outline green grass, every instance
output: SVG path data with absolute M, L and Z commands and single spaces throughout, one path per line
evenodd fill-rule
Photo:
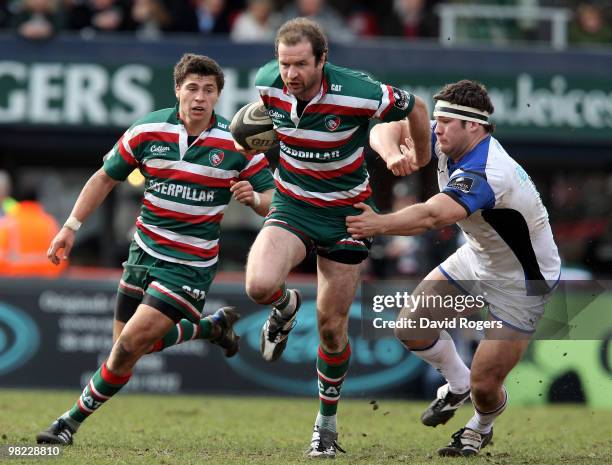
M 309 441 L 313 422 L 317 409 L 317 401 L 308 399 L 196 396 L 120 395 L 105 405 L 82 426 L 75 438 L 75 445 L 65 450 L 59 459 L 0 460 L 8 464 L 28 463 L 85 464 L 181 464 L 238 464 L 259 465 L 311 463 L 301 455 Z M 337 464 L 514 464 L 586 464 L 601 465 L 612 464 L 612 411 L 595 411 L 583 406 L 510 407 L 496 423 L 494 443 L 475 459 L 439 459 L 435 453 L 437 448 L 446 444 L 451 434 L 466 422 L 472 411 L 465 406 L 447 425 L 435 429 L 422 426 L 418 420 L 425 403 L 379 400 L 379 408 L 374 411 L 368 400 L 343 400 L 339 411 L 340 443 L 349 452 L 336 459 Z M 78 393 L 0 390 L 0 444 L 33 444 L 34 436 L 71 405 Z

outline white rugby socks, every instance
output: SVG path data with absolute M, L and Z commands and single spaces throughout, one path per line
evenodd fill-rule
M 413 354 L 424 360 L 441 373 L 443 377 L 447 380 L 452 393 L 457 394 L 466 392 L 470 387 L 470 370 L 461 359 L 458 354 L 452 338 L 446 331 L 441 330 L 439 339 L 431 346 L 423 350 L 414 350 L 409 348 Z
M 314 425 L 325 428 L 334 432 L 336 432 L 337 428 L 336 415 L 325 416 L 318 412 L 316 420 Z
M 480 412 L 476 407 L 474 416 L 470 419 L 466 425 L 466 427 L 483 434 L 488 434 L 491 430 L 494 421 L 506 408 L 508 400 L 508 395 L 505 387 L 503 385 L 502 388 L 504 397 L 501 404 L 491 412 Z

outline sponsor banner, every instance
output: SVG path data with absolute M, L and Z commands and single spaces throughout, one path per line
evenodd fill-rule
M 112 345 L 112 328 L 116 283 L 82 280 L 0 280 L 0 387 L 81 388 L 107 356 Z M 316 356 L 318 344 L 315 315 L 315 285 L 302 286 L 303 305 L 283 358 L 273 364 L 264 361 L 259 354 L 260 331 L 270 309 L 252 304 L 245 295 L 242 283 L 214 283 L 207 300 L 205 312 L 211 313 L 221 306 L 234 305 L 243 316 L 235 328 L 241 336 L 241 350 L 234 358 L 226 359 L 218 348 L 204 341 L 192 341 L 143 357 L 139 362 L 129 383 L 124 390 L 167 393 L 198 392 L 317 395 Z M 360 396 L 371 395 L 418 396 L 422 389 L 423 363 L 403 348 L 392 336 L 371 342 L 360 337 L 360 308 L 356 302 L 351 309 L 350 330 L 353 356 L 349 375 L 343 391 L 347 394 Z
M 610 65 L 587 53 L 574 57 L 576 63 L 590 59 L 609 71 L 584 74 L 584 68 L 559 62 L 558 54 L 524 52 L 509 54 L 507 61 L 501 60 L 499 51 L 479 51 L 477 57 L 468 50 L 452 50 L 452 60 L 444 60 L 449 50 L 437 50 L 436 66 L 429 66 L 430 61 L 406 60 L 404 48 L 382 48 L 377 61 L 372 61 L 372 47 L 347 49 L 334 46 L 334 63 L 364 70 L 383 82 L 393 85 L 397 105 L 404 106 L 408 101 L 407 91 L 421 96 L 433 110 L 432 96 L 446 83 L 466 78 L 479 80 L 487 86 L 495 108 L 492 118 L 500 137 L 516 140 L 612 142 L 612 82 L 609 78 Z M 128 53 L 117 55 L 114 50 L 127 44 L 93 41 L 83 44 L 75 38 L 72 44 L 61 40 L 43 57 L 30 44 L 2 39 L 0 45 L 11 51 L 0 59 L 0 124 L 69 127 L 126 128 L 139 117 L 153 110 L 175 105 L 172 77 L 173 66 L 185 48 L 179 44 L 159 44 L 165 53 L 154 59 L 149 52 L 149 45 L 130 41 Z M 224 53 L 220 54 L 219 47 L 199 51 L 219 60 L 225 71 L 225 87 L 217 107 L 218 113 L 230 119 L 240 106 L 259 98 L 253 85 L 257 67 L 271 59 L 272 47 L 238 45 L 222 42 Z M 332 132 L 339 126 L 339 117 L 331 114 L 325 125 Z M 422 56 L 424 50 L 413 50 L 413 56 Z M 484 62 L 492 63 L 485 68 L 478 66 Z M 507 66 L 520 61 L 521 66 Z
M 1 279 L 0 284 L 0 387 L 59 388 L 80 390 L 109 353 L 112 343 L 112 328 L 116 283 L 112 281 Z M 207 313 L 221 306 L 235 305 L 243 316 L 236 327 L 241 337 L 241 351 L 234 357 L 226 360 L 218 348 L 204 341 L 192 341 L 141 358 L 125 391 L 176 393 L 180 392 L 318 396 L 315 364 L 318 342 L 315 315 L 315 285 L 301 285 L 303 305 L 283 357 L 274 363 L 264 362 L 259 353 L 260 329 L 269 312 L 267 308 L 254 305 L 244 295 L 242 282 L 214 284 L 207 301 Z M 416 284 L 405 281 L 402 286 L 364 285 L 361 306 L 358 298 L 351 308 L 349 325 L 352 353 L 349 372 L 342 391 L 348 397 L 388 397 L 429 398 L 443 381 L 438 374 L 396 341 L 392 329 L 371 331 L 364 329 L 367 319 L 361 316 L 367 306 L 372 314 L 379 315 L 404 306 L 404 290 L 411 295 Z M 567 389 L 558 394 L 559 380 L 569 373 L 576 374 L 580 382 L 579 393 L 571 392 L 573 402 L 583 397 L 591 406 L 612 407 L 612 326 L 606 323 L 599 319 L 598 332 L 591 340 L 571 341 L 550 340 L 533 342 L 523 360 L 509 377 L 506 384 L 515 404 L 533 404 L 547 402 L 551 397 L 566 399 Z M 612 293 L 609 289 L 594 296 L 594 289 L 585 287 L 567 294 L 574 302 L 573 307 L 586 309 L 603 304 L 607 310 L 612 304 Z M 450 330 L 462 355 L 468 361 L 473 352 L 475 328 Z M 560 334 L 567 329 L 556 326 Z M 374 297 L 384 294 L 388 299 Z

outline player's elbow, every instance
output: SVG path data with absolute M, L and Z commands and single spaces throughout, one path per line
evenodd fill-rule
M 449 218 L 447 213 L 440 208 L 429 206 L 429 214 L 425 222 L 427 230 L 437 230 L 445 227 L 449 225 L 454 223 L 453 219 Z
M 107 174 L 104 168 L 100 168 L 92 177 L 101 185 L 110 190 L 120 183 Z
M 388 123 L 379 123 L 373 127 L 370 133 L 370 144 L 374 150 L 377 150 L 377 147 L 382 147 L 382 141 L 387 138 L 391 139 L 398 144 L 400 143 L 401 130 L 397 121 L 392 121 Z

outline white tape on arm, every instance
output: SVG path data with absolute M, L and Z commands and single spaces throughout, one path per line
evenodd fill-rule
M 78 231 L 82 224 L 76 217 L 72 216 L 70 216 L 66 221 L 63 226 L 64 227 L 73 231 L 76 232 Z

